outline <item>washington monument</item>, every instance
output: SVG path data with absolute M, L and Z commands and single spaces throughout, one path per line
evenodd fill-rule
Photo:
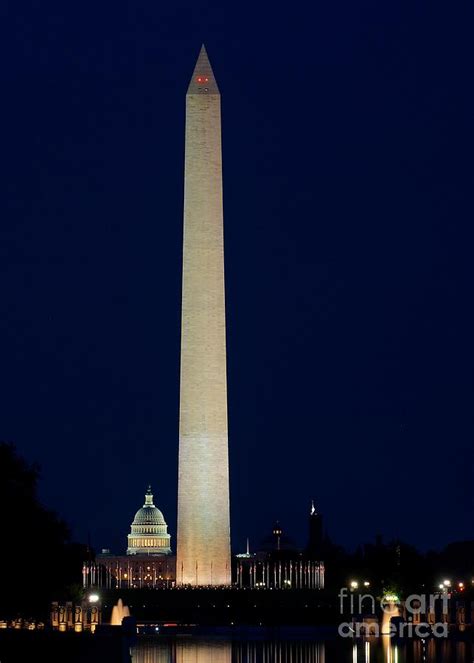
M 204 45 L 200 52 L 186 96 L 184 219 L 180 393 L 178 504 L 177 553 L 176 575 L 178 584 L 205 585 L 230 585 L 231 579 L 226 356 L 221 136 L 220 94 Z

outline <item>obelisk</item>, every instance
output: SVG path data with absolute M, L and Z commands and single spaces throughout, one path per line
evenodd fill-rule
M 231 579 L 226 356 L 223 220 L 220 94 L 204 45 L 200 52 L 186 96 L 184 218 L 180 397 L 177 557 L 176 575 L 178 584 L 200 585 L 229 585 Z

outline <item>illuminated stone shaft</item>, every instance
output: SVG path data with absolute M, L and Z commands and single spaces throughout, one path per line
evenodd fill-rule
M 225 585 L 231 583 L 227 406 L 223 222 L 220 95 L 204 46 L 199 56 L 186 98 L 185 177 L 181 356 L 177 556 L 177 584 L 206 585 Z

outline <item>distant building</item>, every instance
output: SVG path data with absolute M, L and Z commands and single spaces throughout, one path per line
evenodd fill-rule
M 126 554 L 117 556 L 110 553 L 109 549 L 103 549 L 102 553 L 97 556 L 95 561 L 85 562 L 83 566 L 83 587 L 95 586 L 109 588 L 160 588 L 174 586 L 176 578 L 176 559 L 171 550 L 171 538 L 162 512 L 154 504 L 150 485 L 145 495 L 145 503 L 136 513 L 131 526 L 131 530 L 127 537 L 128 543 Z
M 171 538 L 167 530 L 168 529 L 162 513 L 153 503 L 153 495 L 151 490 L 151 486 L 149 486 L 145 496 L 145 504 L 137 512 L 131 526 L 131 532 L 128 536 L 128 542 L 127 555 L 135 555 L 139 554 L 152 555 L 167 555 L 171 554 L 170 540 Z
M 316 544 L 320 519 L 316 521 L 314 517 L 315 509 L 312 503 L 310 517 L 309 537 L 310 543 L 304 551 L 298 550 L 294 543 L 286 536 L 278 520 L 274 525 L 271 532 L 262 542 L 259 548 L 255 553 L 251 553 L 248 541 L 246 553 L 237 554 L 234 559 L 234 584 L 240 587 L 284 589 L 324 589 L 324 563 L 316 553 L 322 549 L 311 544 L 313 537 Z
M 314 558 L 320 558 L 324 556 L 323 518 L 321 514 L 317 512 L 313 501 L 312 500 L 309 518 L 309 533 L 307 549 L 308 555 Z

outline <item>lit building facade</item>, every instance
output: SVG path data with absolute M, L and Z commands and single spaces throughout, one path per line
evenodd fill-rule
M 171 550 L 171 538 L 162 511 L 154 505 L 151 487 L 149 486 L 145 496 L 145 503 L 136 513 L 131 526 L 131 530 L 127 537 L 128 545 L 126 555 L 113 555 L 107 549 L 97 556 L 95 561 L 85 562 L 83 566 L 83 587 L 125 588 L 129 589 L 138 588 L 162 588 L 174 586 L 176 577 L 176 559 Z
M 258 552 L 245 557 L 238 555 L 236 559 L 235 576 L 235 585 L 240 588 L 294 589 L 324 589 L 324 563 L 308 559 L 302 553 L 288 554 L 275 554 Z
M 101 553 L 93 562 L 85 562 L 83 566 L 83 587 L 100 587 L 110 589 L 139 589 L 143 588 L 158 589 L 173 587 L 175 583 L 176 573 L 176 558 L 172 555 L 158 557 L 146 555 L 127 555 L 117 556 L 107 553 Z
M 128 537 L 128 542 L 127 555 L 135 555 L 139 554 L 152 555 L 171 555 L 170 538 L 166 522 L 161 511 L 153 504 L 153 496 L 150 485 L 145 495 L 145 503 L 137 512 L 131 526 L 131 531 Z

